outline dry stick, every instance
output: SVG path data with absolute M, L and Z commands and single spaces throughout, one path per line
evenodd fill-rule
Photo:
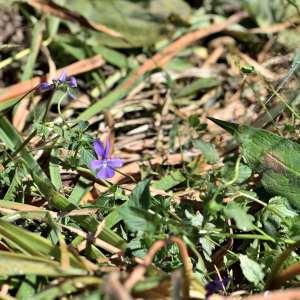
M 133 299 L 129 294 L 128 292 L 120 282 L 119 279 L 119 274 L 116 272 L 114 272 L 109 275 L 107 280 L 105 282 L 104 291 L 107 296 L 108 299 L 125 300 L 133 300 Z
M 50 14 L 62 19 L 70 21 L 76 22 L 85 27 L 99 31 L 111 36 L 116 37 L 123 37 L 122 34 L 114 30 L 113 30 L 102 24 L 97 23 L 86 18 L 79 14 L 53 2 L 54 1 L 34 0 L 27 0 L 27 3 L 37 9 L 47 14 Z
M 290 278 L 289 276 L 295 275 L 293 272 L 297 270 L 291 268 L 293 267 L 293 266 L 288 268 L 282 272 L 280 274 L 279 271 L 282 265 L 287 258 L 290 254 L 293 251 L 300 247 L 300 241 L 297 241 L 297 242 L 286 249 L 277 259 L 275 263 L 274 263 L 268 276 L 266 282 L 265 290 L 274 289 L 279 287 L 281 282 L 286 278 Z
M 266 292 L 242 298 L 243 300 L 299 300 L 300 298 L 300 291 L 299 287 L 294 289 L 282 290 L 272 292 L 266 291 Z M 215 299 L 218 300 L 240 300 L 241 298 L 242 297 L 235 297 L 231 296 L 233 297 L 221 297 L 215 298 L 211 297 L 211 300 Z
M 13 85 L 4 90 L 0 97 L 0 103 L 12 99 L 16 98 L 25 94 L 37 87 L 40 83 L 48 80 L 49 74 L 39 77 L 35 77 L 29 80 L 24 81 Z M 87 72 L 100 67 L 105 63 L 101 55 L 96 55 L 92 57 L 78 61 L 56 71 L 55 76 L 59 76 L 64 69 L 69 76 L 76 75 Z
M 124 284 L 126 289 L 131 290 L 137 282 L 141 280 L 147 269 L 147 268 L 152 262 L 156 253 L 161 249 L 166 246 L 171 242 L 177 244 L 179 249 L 184 268 L 184 272 L 185 278 L 183 288 L 183 295 L 184 299 L 189 299 L 189 289 L 192 273 L 192 265 L 188 253 L 186 246 L 180 238 L 176 237 L 171 237 L 166 240 L 158 240 L 152 245 L 144 259 L 142 264 L 138 265 L 132 272 L 129 277 Z
M 288 267 L 279 273 L 276 279 L 277 284 L 279 284 L 287 281 L 300 274 L 300 263 L 296 263 Z
M 233 24 L 237 23 L 242 19 L 248 16 L 247 12 L 242 11 L 235 14 L 229 17 L 226 21 L 213 24 L 206 28 L 201 28 L 197 30 L 190 32 L 176 40 L 160 52 L 156 54 L 151 58 L 145 61 L 143 65 L 136 70 L 122 85 L 125 89 L 133 86 L 136 81 L 147 72 L 148 72 L 158 67 L 163 67 L 174 57 L 180 52 L 194 42 L 198 40 L 213 34 L 221 31 L 225 29 L 229 26 Z

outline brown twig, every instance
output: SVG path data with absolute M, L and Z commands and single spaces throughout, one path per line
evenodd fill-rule
M 287 281 L 300 274 L 300 263 L 296 263 L 288 267 L 279 273 L 276 279 L 276 282 L 279 284 Z
M 190 32 L 176 40 L 160 52 L 156 54 L 151 58 L 146 60 L 137 70 L 133 72 L 129 78 L 123 83 L 122 87 L 127 89 L 134 85 L 137 80 L 147 72 L 159 67 L 163 67 L 174 57 L 180 52 L 196 41 L 203 38 L 226 29 L 229 26 L 238 22 L 249 15 L 243 11 L 235 14 L 229 17 L 226 21 L 217 23 L 210 26 L 206 28 L 201 28 L 197 30 Z
M 137 266 L 132 272 L 128 278 L 125 282 L 124 285 L 126 289 L 131 290 L 137 282 L 141 280 L 141 279 L 152 262 L 157 252 L 161 249 L 166 246 L 171 242 L 176 244 L 178 246 L 183 264 L 184 268 L 184 272 L 185 278 L 183 286 L 183 298 L 188 300 L 189 296 L 189 289 L 192 273 L 192 265 L 188 253 L 186 246 L 180 238 L 176 237 L 171 237 L 166 240 L 159 240 L 154 243 L 149 250 L 142 263 Z
M 300 289 L 298 288 L 296 289 L 290 289 L 286 290 L 274 291 L 273 292 L 267 291 L 263 293 L 241 298 L 244 300 L 299 300 L 300 298 Z M 236 297 L 230 296 L 232 297 L 225 297 L 219 296 L 215 295 L 217 296 L 212 296 L 211 295 L 210 300 L 241 300 L 240 296 Z
M 270 272 L 267 278 L 266 283 L 265 289 L 267 290 L 274 289 L 278 288 L 284 280 L 286 278 L 292 278 L 290 277 L 296 274 L 292 272 L 296 272 L 297 268 L 296 266 L 296 269 L 291 268 L 294 266 L 288 268 L 280 273 L 279 272 L 280 269 L 285 260 L 287 259 L 291 252 L 295 250 L 300 247 L 300 241 L 299 241 L 294 244 L 288 247 L 276 260 L 273 266 L 272 267 Z
M 118 273 L 114 272 L 109 275 L 107 280 L 105 282 L 104 291 L 105 293 L 108 297 L 108 299 L 125 300 L 132 300 L 132 298 L 127 291 L 120 282 Z

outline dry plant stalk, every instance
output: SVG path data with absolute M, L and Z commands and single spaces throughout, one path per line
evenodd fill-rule
M 178 246 L 183 264 L 184 268 L 184 273 L 185 279 L 183 283 L 183 299 L 189 299 L 189 290 L 192 273 L 192 265 L 188 253 L 187 248 L 183 241 L 179 238 L 174 236 L 166 240 L 159 240 L 154 243 L 149 250 L 142 263 L 139 264 L 132 272 L 128 278 L 125 282 L 124 285 L 127 290 L 131 290 L 137 282 L 141 280 L 147 269 L 151 264 L 157 252 L 161 249 L 166 246 L 170 243 L 174 243 Z

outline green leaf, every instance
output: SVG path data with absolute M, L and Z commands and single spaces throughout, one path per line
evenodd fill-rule
M 268 131 L 244 125 L 235 124 L 212 118 L 208 118 L 232 134 L 238 140 L 241 145 L 241 152 L 247 164 L 254 170 L 262 175 L 262 183 L 266 190 L 275 195 L 279 195 L 287 198 L 290 204 L 297 209 L 300 209 L 300 145 L 294 142 L 274 134 Z
M 237 180 L 235 182 L 236 184 L 240 184 L 244 182 L 251 176 L 252 172 L 252 171 L 247 165 L 240 163 L 239 165 L 238 176 Z M 231 162 L 228 163 L 227 162 L 222 170 L 222 172 L 223 178 L 227 181 L 232 180 L 230 179 L 234 178 L 235 172 L 235 164 Z
M 218 86 L 220 83 L 220 81 L 214 78 L 201 78 L 194 81 L 190 84 L 184 87 L 178 92 L 176 96 L 179 98 L 180 97 L 184 97 L 189 96 L 199 91 L 205 90 L 210 88 Z
M 175 15 L 180 14 L 181 19 L 182 18 L 187 18 L 191 13 L 191 9 L 187 2 L 183 0 L 171 0 L 173 1 L 165 0 L 152 0 L 148 2 L 150 7 L 150 12 L 158 15 L 165 18 L 175 14 Z
M 277 196 L 270 199 L 268 204 L 266 208 L 264 209 L 262 219 L 263 223 L 269 234 L 273 235 L 274 236 L 278 235 L 278 229 L 290 218 L 292 218 L 292 222 L 294 219 L 298 214 L 293 210 L 291 208 L 286 198 L 280 197 L 281 196 Z
M 60 168 L 59 164 L 54 163 L 56 162 L 50 161 L 49 164 L 49 172 L 51 181 L 53 185 L 56 189 L 58 192 L 62 187 L 63 186 L 61 177 L 60 172 Z M 53 156 L 57 155 L 57 149 L 52 149 L 51 151 L 51 155 Z
M 200 150 L 204 157 L 205 161 L 212 164 L 218 162 L 219 158 L 219 155 L 214 145 L 209 143 L 204 142 L 200 140 L 195 140 L 197 141 L 193 141 L 193 143 L 194 147 Z
M 34 294 L 35 294 L 35 290 L 37 282 L 37 277 L 34 275 L 30 275 L 26 276 L 24 281 L 21 284 L 20 288 L 19 288 L 16 296 L 18 300 L 24 300 L 31 299 Z
M 203 249 L 203 252 L 205 259 L 211 262 L 212 260 L 212 252 L 215 248 L 216 247 L 214 242 L 210 239 L 207 237 L 201 237 L 199 240 L 200 243 Z
M 128 67 L 128 62 L 126 56 L 115 50 L 99 45 L 96 45 L 92 47 L 96 54 L 101 54 L 105 60 L 106 61 L 111 64 L 116 66 L 122 69 L 127 69 Z
M 158 217 L 152 213 L 149 212 L 145 210 L 134 207 L 126 206 L 124 206 L 120 208 L 119 207 L 118 211 L 123 220 L 130 230 L 134 232 L 140 231 L 154 234 L 159 223 Z
M 243 274 L 249 282 L 251 282 L 257 285 L 261 283 L 262 283 L 264 276 L 263 270 L 261 266 L 255 261 L 247 257 L 246 255 L 240 254 L 239 256 L 240 264 Z
M 161 18 L 153 14 L 139 3 L 134 3 L 130 1 L 122 0 L 105 0 L 99 1 L 87 0 L 83 2 L 80 0 L 66 0 L 64 6 L 69 9 L 78 13 L 87 19 L 94 22 L 105 25 L 121 34 L 123 37 L 115 37 L 99 32 L 93 30 L 89 30 L 90 38 L 86 40 L 87 44 L 92 45 L 103 45 L 113 47 L 124 47 L 128 48 L 137 47 L 143 47 L 151 45 L 159 38 L 164 28 Z
M 290 230 L 291 237 L 295 240 L 300 241 L 300 216 L 297 216 L 297 217 L 293 219 L 293 224 Z
M 161 190 L 166 191 L 185 181 L 186 180 L 183 174 L 178 170 L 173 170 L 175 171 L 171 171 L 170 174 L 167 175 L 161 178 L 160 180 L 153 182 L 153 187 Z
M 231 202 L 224 208 L 224 212 L 227 217 L 230 218 L 234 219 L 234 220 L 236 224 L 239 229 L 245 231 L 249 231 L 253 229 L 254 227 L 253 223 L 254 219 L 254 217 L 248 214 L 247 213 L 247 207 L 243 207 L 243 206 L 235 202 Z
M 15 199 L 15 195 L 18 190 L 18 189 L 21 185 L 21 178 L 22 172 L 17 168 L 15 171 L 14 177 L 13 178 L 10 183 L 9 187 L 3 198 L 3 200 L 8 201 L 12 201 Z
M 128 204 L 129 205 L 133 207 L 147 209 L 151 206 L 150 205 L 151 197 L 149 188 L 150 182 L 150 181 L 151 180 L 147 179 L 143 181 L 142 181 L 137 184 L 130 197 Z
M 273 216 L 274 214 L 274 213 L 281 218 L 294 217 L 298 215 L 289 205 L 286 198 L 278 196 L 277 196 L 270 199 L 265 211 L 272 212 Z

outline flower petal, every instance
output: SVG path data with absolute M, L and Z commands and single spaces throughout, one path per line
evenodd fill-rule
M 102 167 L 98 173 L 97 173 L 96 177 L 99 179 L 106 179 L 111 178 L 113 177 L 115 173 L 111 168 L 107 167 Z
M 104 152 L 103 157 L 103 159 L 108 159 L 108 158 L 110 154 L 110 143 L 109 138 L 107 138 Z
M 42 92 L 51 90 L 53 87 L 53 85 L 46 82 L 43 82 L 39 84 L 38 87 L 39 91 Z
M 67 75 L 66 71 L 64 69 L 58 79 L 61 83 L 64 83 L 66 81 Z
M 107 165 L 113 169 L 122 167 L 124 163 L 125 162 L 121 159 L 117 158 L 110 158 L 112 159 L 107 159 Z
M 89 167 L 94 170 L 98 170 L 99 169 L 103 166 L 102 161 L 98 160 L 92 160 L 91 162 L 90 160 Z
M 98 139 L 96 139 L 95 141 L 94 139 L 93 146 L 94 150 L 96 153 L 99 159 L 101 158 L 102 159 L 104 158 L 104 154 L 105 150 L 102 142 Z
M 75 77 L 73 75 L 68 81 L 68 85 L 72 88 L 76 88 L 77 86 L 77 81 Z

